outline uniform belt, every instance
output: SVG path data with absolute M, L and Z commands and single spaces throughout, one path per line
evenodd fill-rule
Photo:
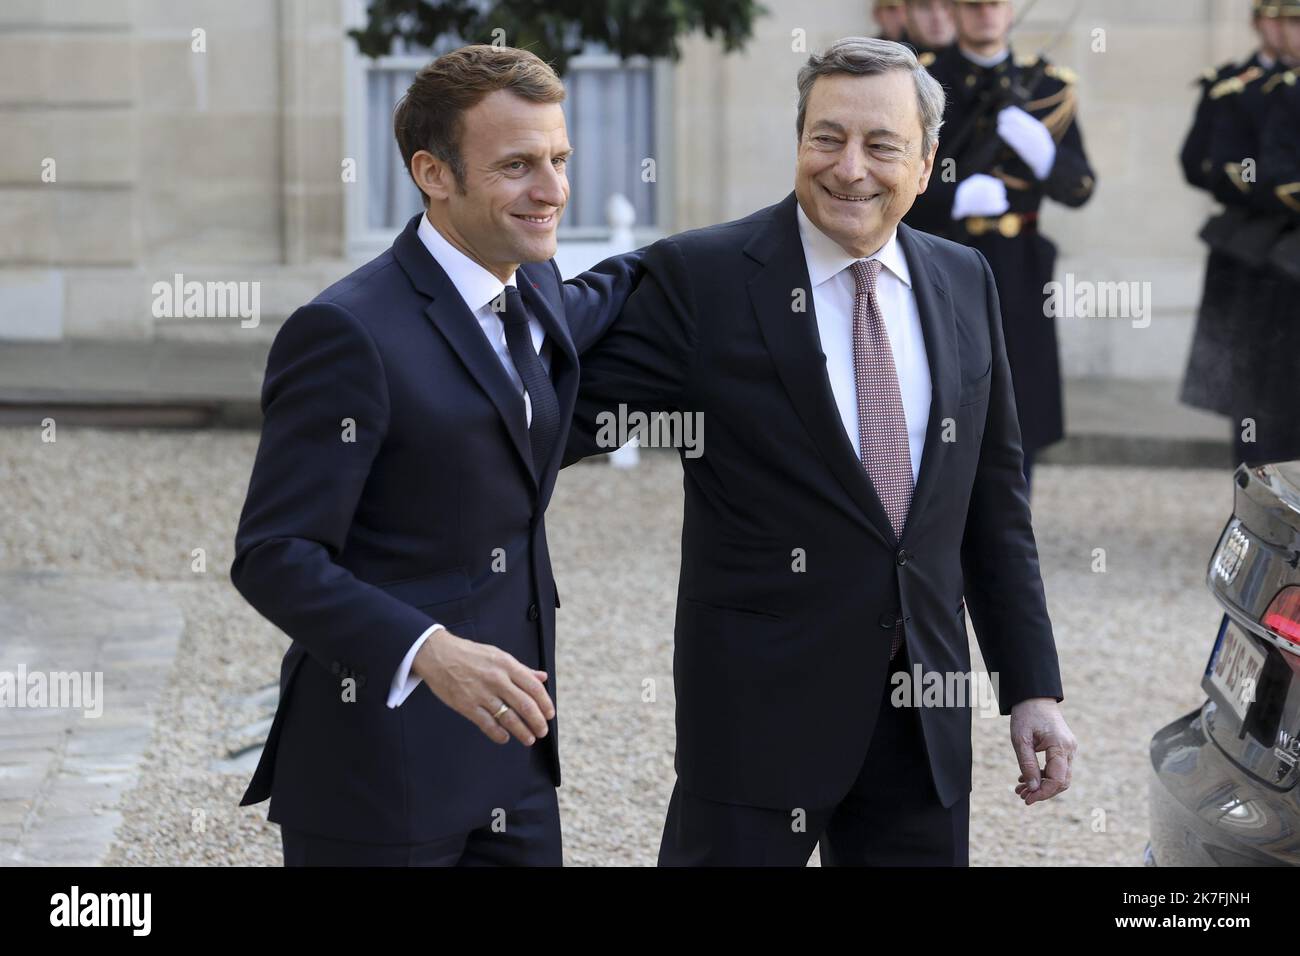
M 997 217 L 972 216 L 963 220 L 966 231 L 973 236 L 981 236 L 987 233 L 996 231 L 1005 238 L 1014 238 L 1027 228 L 1033 227 L 1038 218 L 1038 212 L 1019 213 L 1009 212 Z

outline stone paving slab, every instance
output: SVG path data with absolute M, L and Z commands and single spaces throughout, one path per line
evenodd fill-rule
M 142 759 L 153 733 L 155 704 L 169 674 L 184 626 L 183 616 L 159 585 L 125 579 L 46 572 L 0 573 L 0 735 L 0 865 L 99 865 L 122 819 L 117 807 L 122 795 L 137 783 Z M 32 694 L 41 679 L 50 690 L 44 706 Z M 60 684 L 53 675 L 83 674 L 83 680 Z
M 85 425 L 125 425 L 150 427 L 255 426 L 260 422 L 259 397 L 270 341 L 252 337 L 247 342 L 219 343 L 164 340 L 120 341 L 5 342 L 0 350 L 0 424 L 28 424 L 52 413 L 60 421 Z
M 1178 399 L 1179 381 L 1094 378 L 1074 378 L 1065 380 L 1064 393 L 1067 438 L 1043 452 L 1042 463 L 1080 465 L 1098 464 L 1190 468 L 1233 468 L 1233 451 L 1228 418 L 1184 405 Z

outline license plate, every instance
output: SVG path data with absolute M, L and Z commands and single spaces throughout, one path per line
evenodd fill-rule
M 1206 672 L 1209 683 L 1221 701 L 1231 706 L 1241 720 L 1245 719 L 1248 710 L 1255 697 L 1259 677 L 1266 659 L 1266 653 L 1255 646 L 1253 639 L 1233 624 L 1225 617 Z

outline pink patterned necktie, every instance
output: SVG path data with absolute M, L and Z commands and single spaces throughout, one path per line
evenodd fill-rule
M 896 537 L 902 535 L 913 491 L 913 479 L 908 432 L 896 369 L 876 291 L 876 282 L 882 263 L 875 259 L 857 261 L 850 267 L 855 283 L 853 314 L 853 351 L 859 430 L 859 452 L 861 461 L 883 505 Z M 892 661 L 903 639 L 902 619 L 895 623 L 890 652 Z

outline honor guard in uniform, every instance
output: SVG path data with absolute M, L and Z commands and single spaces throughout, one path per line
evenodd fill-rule
M 1295 286 L 1281 266 L 1295 217 L 1275 191 L 1286 182 L 1285 148 L 1273 124 L 1285 121 L 1285 94 L 1293 84 L 1296 54 L 1300 52 L 1300 34 L 1294 47 L 1286 42 L 1300 13 L 1300 0 L 1266 0 L 1258 9 L 1262 42 L 1257 65 L 1218 82 L 1208 95 L 1219 102 L 1212 111 L 1208 181 L 1210 189 L 1226 208 L 1201 232 L 1208 245 L 1228 261 L 1232 272 L 1224 299 L 1225 327 L 1215 336 L 1198 332 L 1189 361 L 1189 378 L 1203 374 L 1213 390 L 1222 392 L 1219 410 L 1230 415 L 1234 446 L 1234 461 L 1254 464 L 1300 457 L 1297 440 L 1295 332 L 1297 304 Z M 1267 147 L 1276 158 L 1264 159 Z
M 1276 6 L 1254 0 L 1252 16 L 1260 47 L 1244 61 L 1232 61 L 1206 71 L 1199 79 L 1200 95 L 1191 126 L 1179 154 L 1186 182 L 1223 200 L 1228 210 L 1211 218 L 1200 233 L 1211 244 L 1193 340 L 1179 397 L 1184 403 L 1224 415 L 1231 415 L 1230 369 L 1227 362 L 1232 346 L 1230 315 L 1235 303 L 1239 270 L 1234 259 L 1221 250 L 1222 241 L 1211 241 L 1217 232 L 1227 239 L 1244 216 L 1245 199 L 1238 189 L 1231 188 L 1224 169 L 1214 166 L 1210 148 L 1217 114 L 1234 102 L 1229 96 L 1274 67 L 1279 57 Z
M 1250 464 L 1300 459 L 1300 75 L 1300 0 L 1278 0 L 1277 6 L 1282 29 L 1281 58 L 1290 69 L 1276 73 L 1260 88 L 1266 105 L 1256 181 L 1250 193 L 1256 213 L 1270 224 L 1276 235 L 1264 255 L 1263 271 L 1267 279 L 1260 285 L 1270 297 L 1259 306 L 1271 317 L 1266 332 L 1249 349 L 1255 360 L 1251 373 L 1253 407 L 1246 409 L 1258 420 L 1254 444 L 1242 458 Z
M 909 43 L 915 50 L 922 65 L 928 69 L 939 51 L 952 45 L 956 38 L 956 29 L 950 0 L 905 0 L 906 28 Z
M 1249 86 L 1277 74 L 1282 56 L 1281 14 L 1276 2 L 1253 1 L 1252 22 L 1259 39 L 1258 49 L 1245 60 L 1230 62 L 1206 71 L 1199 79 L 1200 95 L 1191 126 L 1179 154 L 1187 183 L 1211 194 L 1224 205 L 1224 210 L 1211 217 L 1200 232 L 1209 247 L 1202 295 L 1180 396 L 1183 403 L 1229 417 L 1237 410 L 1233 391 L 1240 392 L 1232 356 L 1244 353 L 1234 319 L 1246 291 L 1247 267 L 1228 249 L 1234 236 L 1250 219 L 1249 183 L 1241 174 L 1243 159 L 1253 154 L 1251 126 L 1241 111 L 1239 95 Z M 1239 152 L 1237 156 L 1224 159 L 1224 151 Z
M 911 226 L 979 248 L 991 265 L 1000 296 L 1006 342 L 1022 436 L 1025 475 L 1028 481 L 1036 452 L 1064 437 L 1063 404 L 1055 321 L 1048 309 L 1045 288 L 1052 278 L 1057 247 L 1038 231 L 1039 210 L 1044 197 L 1075 208 L 1089 201 L 1096 181 L 1087 158 L 1077 120 L 1077 94 L 1074 74 L 1037 56 L 1016 57 L 1007 43 L 1014 11 L 1009 0 L 954 0 L 958 43 L 936 55 L 929 69 L 948 94 L 938 154 L 928 188 L 919 196 L 905 220 Z

